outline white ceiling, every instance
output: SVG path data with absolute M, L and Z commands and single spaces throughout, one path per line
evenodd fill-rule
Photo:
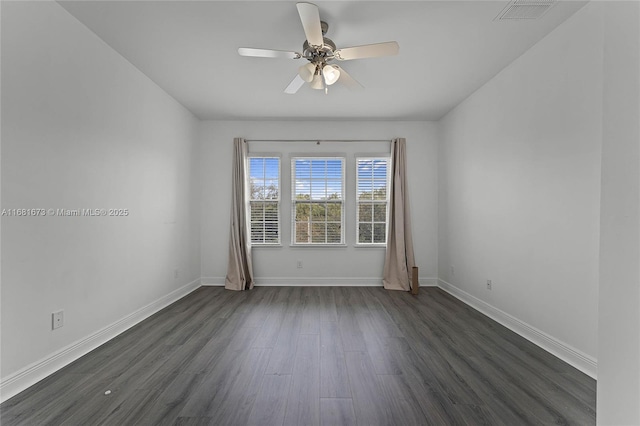
M 329 23 L 328 37 L 341 47 L 396 40 L 400 46 L 400 54 L 394 57 L 345 61 L 339 64 L 366 87 L 364 91 L 352 92 L 337 84 L 331 87 L 328 95 L 305 86 L 295 95 L 284 94 L 283 90 L 295 75 L 303 60 L 252 58 L 237 55 L 237 47 L 252 47 L 302 51 L 304 36 L 294 1 L 227 1 L 59 1 L 62 6 L 200 119 L 418 119 L 437 120 L 477 89 L 585 4 L 577 1 L 558 2 L 541 18 L 536 20 L 494 21 L 509 1 L 421 1 L 403 2 L 331 1 L 316 2 L 320 9 L 321 19 Z

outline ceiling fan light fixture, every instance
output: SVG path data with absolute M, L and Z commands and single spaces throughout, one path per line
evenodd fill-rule
M 322 73 L 324 77 L 325 82 L 328 86 L 333 84 L 339 79 L 340 75 L 340 71 L 336 68 L 330 65 L 325 65 Z
M 298 74 L 304 81 L 308 82 L 312 82 L 314 75 L 316 72 L 316 65 L 310 62 L 300 67 L 299 68 Z
M 313 76 L 312 82 L 311 80 L 310 85 L 311 89 L 319 90 L 324 89 L 325 85 L 324 86 L 324 81 L 322 76 L 319 72 Z

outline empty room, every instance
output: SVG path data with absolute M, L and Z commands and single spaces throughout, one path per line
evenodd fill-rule
M 468 1 L 9 1 L 0 1 L 1 224 L 0 229 L 0 425 L 640 425 L 640 2 L 531 0 Z

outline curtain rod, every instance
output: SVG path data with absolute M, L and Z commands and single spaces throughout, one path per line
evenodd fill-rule
M 259 140 L 245 140 L 245 142 L 314 142 L 318 143 L 323 142 L 392 142 L 392 139 L 263 139 Z

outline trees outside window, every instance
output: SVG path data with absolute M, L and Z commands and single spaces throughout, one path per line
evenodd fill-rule
M 344 205 L 344 158 L 292 158 L 292 192 L 293 244 L 344 244 Z

